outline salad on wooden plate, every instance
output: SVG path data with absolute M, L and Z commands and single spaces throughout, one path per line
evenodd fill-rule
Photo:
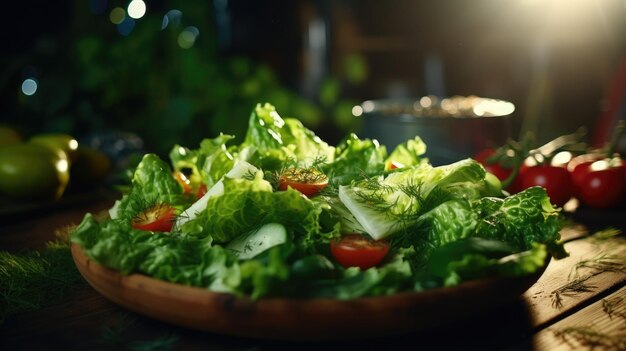
M 537 279 L 550 256 L 563 254 L 559 231 L 561 227 L 558 208 L 553 206 L 543 187 L 532 187 L 512 196 L 502 191 L 499 180 L 472 158 L 433 168 L 426 157 L 426 146 L 418 136 L 388 152 L 383 144 L 351 134 L 336 146 L 329 145 L 294 118 L 282 118 L 271 104 L 258 104 L 251 113 L 247 132 L 241 144 L 231 145 L 233 136 L 223 134 L 202 141 L 196 149 L 174 145 L 166 162 L 154 154 L 146 154 L 135 170 L 130 190 L 113 206 L 105 219 L 88 214 L 72 234 L 74 258 L 81 272 L 96 289 L 119 304 L 161 319 L 201 329 L 246 336 L 300 338 L 339 334 L 336 328 L 342 326 L 342 338 L 367 333 L 371 336 L 423 327 L 443 318 L 422 315 L 440 304 L 472 311 L 520 293 Z M 363 323 L 363 313 L 369 313 L 369 323 Z M 443 316 L 454 314 L 450 311 L 438 312 Z

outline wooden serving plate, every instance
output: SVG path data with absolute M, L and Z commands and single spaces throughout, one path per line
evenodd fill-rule
M 99 264 L 87 257 L 79 245 L 72 243 L 71 250 L 76 266 L 82 275 L 95 290 L 115 303 L 135 312 L 166 322 L 195 329 L 235 336 L 280 340 L 332 340 L 379 337 L 418 331 L 430 328 L 484 311 L 515 299 L 535 283 L 543 272 L 519 278 L 492 278 L 469 281 L 453 287 L 433 289 L 422 292 L 408 292 L 382 297 L 371 297 L 345 301 L 333 299 L 298 299 L 276 298 L 254 300 L 225 293 L 215 293 L 205 289 L 166 282 L 139 274 L 123 275 Z

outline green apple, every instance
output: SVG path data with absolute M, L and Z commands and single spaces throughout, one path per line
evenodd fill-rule
M 78 143 L 72 136 L 65 134 L 39 134 L 30 138 L 29 142 L 32 143 L 44 146 L 57 153 L 61 151 L 66 154 L 70 164 L 76 159 L 77 155 Z
M 0 193 L 15 199 L 28 200 L 55 200 L 61 197 L 69 181 L 69 165 L 67 159 L 60 156 L 46 147 L 31 143 L 19 143 L 0 148 Z

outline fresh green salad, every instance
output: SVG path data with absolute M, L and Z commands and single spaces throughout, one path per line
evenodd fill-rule
M 352 133 L 336 146 L 329 145 L 295 119 L 281 117 L 271 104 L 259 104 L 252 111 L 246 136 L 239 145 L 232 145 L 233 136 L 223 134 L 203 141 L 195 150 L 175 144 L 167 162 L 152 154 L 145 155 L 135 170 L 130 189 L 110 210 L 108 219 L 97 219 L 89 213 L 72 234 L 72 241 L 80 245 L 90 258 L 123 274 L 140 273 L 162 280 L 255 298 L 278 297 L 350 299 L 455 285 L 468 280 L 494 275 L 517 276 L 532 274 L 543 267 L 548 255 L 561 252 L 559 209 L 554 207 L 543 188 L 535 187 L 511 196 L 502 191 L 499 181 L 474 160 L 466 159 L 449 165 L 433 167 L 426 157 L 426 146 L 418 136 L 389 152 L 375 140 L 361 139 Z

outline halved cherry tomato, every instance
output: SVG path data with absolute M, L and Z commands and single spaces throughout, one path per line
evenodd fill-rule
M 346 268 L 351 267 L 358 267 L 363 270 L 373 267 L 381 263 L 387 254 L 390 248 L 389 243 L 383 240 L 375 241 L 368 236 L 357 234 L 348 234 L 338 240 L 330 242 L 330 250 L 336 261 Z
M 199 187 L 196 195 L 198 199 L 202 198 L 207 192 L 207 186 L 205 184 L 201 184 Z
M 185 174 L 179 171 L 176 171 L 172 173 L 176 181 L 180 184 L 183 189 L 183 193 L 188 194 L 191 190 L 191 185 L 190 181 L 185 175 Z
M 148 231 L 169 232 L 171 231 L 175 220 L 175 210 L 173 207 L 166 204 L 156 204 L 141 212 L 134 217 L 131 221 L 131 226 L 135 229 Z
M 522 188 L 525 189 L 534 186 L 540 186 L 545 188 L 552 202 L 558 206 L 563 206 L 573 195 L 573 184 L 569 173 L 566 168 L 547 165 L 536 165 L 525 169 L 520 175 Z
M 300 192 L 308 197 L 314 196 L 328 185 L 328 177 L 324 174 L 312 168 L 305 169 L 295 168 L 290 168 L 282 172 L 282 173 L 279 177 L 279 190 L 285 191 L 290 187 Z
M 392 161 L 388 161 L 385 165 L 385 170 L 392 170 L 405 167 L 405 165 L 400 162 L 393 160 Z

